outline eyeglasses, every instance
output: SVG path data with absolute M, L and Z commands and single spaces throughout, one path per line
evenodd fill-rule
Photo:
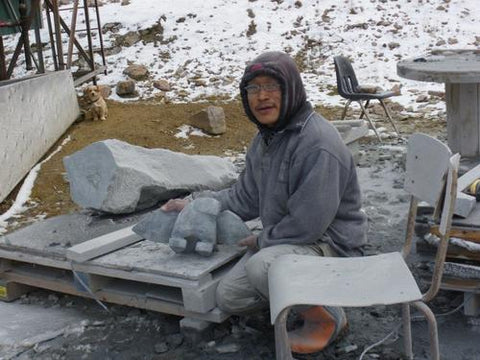
M 261 90 L 263 90 L 267 92 L 275 92 L 280 90 L 282 86 L 278 83 L 268 83 L 261 85 L 253 84 L 245 86 L 244 88 L 248 95 L 254 95 L 259 94 Z

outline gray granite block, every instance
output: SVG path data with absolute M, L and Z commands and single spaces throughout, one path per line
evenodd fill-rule
M 218 200 L 211 198 L 198 198 L 189 203 L 179 214 L 173 228 L 169 244 L 172 249 L 178 253 L 190 252 L 194 251 L 204 256 L 211 255 L 216 245 L 217 236 L 216 219 L 220 211 L 220 204 Z
M 235 181 L 237 177 L 234 165 L 228 160 L 214 156 L 188 155 L 164 149 L 148 149 L 133 145 L 114 139 L 110 139 L 94 143 L 79 151 L 64 158 L 64 162 L 70 187 L 71 196 L 74 202 L 83 207 L 116 214 L 127 213 L 151 207 L 162 201 L 195 191 L 209 190 L 219 190 L 227 187 Z
M 168 243 L 173 229 L 174 225 L 179 213 L 174 211 L 170 212 L 166 212 L 162 210 L 158 209 L 150 213 L 146 216 L 138 223 L 132 228 L 135 233 L 143 237 L 148 240 L 161 243 Z
M 220 212 L 217 218 L 217 242 L 220 244 L 235 245 L 238 241 L 251 235 L 252 233 L 240 217 L 234 213 L 228 210 Z

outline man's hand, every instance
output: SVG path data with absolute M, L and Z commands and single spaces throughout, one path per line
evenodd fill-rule
M 159 208 L 165 212 L 169 212 L 174 211 L 178 212 L 182 211 L 185 206 L 189 203 L 189 199 L 170 199 L 170 200 Z
M 241 246 L 245 246 L 253 250 L 258 250 L 258 245 L 257 241 L 258 237 L 257 235 L 251 235 L 238 241 L 237 245 Z

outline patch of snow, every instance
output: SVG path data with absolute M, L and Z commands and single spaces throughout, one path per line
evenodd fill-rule
M 0 234 L 6 233 L 7 221 L 9 219 L 17 216 L 31 207 L 27 205 L 30 198 L 31 193 L 37 176 L 41 168 L 42 164 L 48 161 L 58 152 L 62 149 L 64 145 L 70 141 L 70 136 L 63 140 L 61 144 L 44 160 L 33 167 L 26 177 L 22 185 L 12 206 L 4 213 L 0 215 Z
M 192 126 L 188 125 L 183 125 L 178 128 L 176 128 L 180 131 L 174 135 L 177 139 L 178 138 L 188 139 L 190 135 L 195 136 L 207 137 L 211 137 L 210 135 L 206 134 L 201 130 Z

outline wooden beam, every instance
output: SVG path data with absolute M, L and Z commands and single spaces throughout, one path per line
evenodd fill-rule
M 480 165 L 477 165 L 463 175 L 458 178 L 458 191 L 462 191 L 466 189 L 474 180 L 479 179 L 480 179 Z
M 67 250 L 67 259 L 77 262 L 83 262 L 119 249 L 144 239 L 132 231 L 133 226 L 130 226 L 84 242 L 76 245 Z

